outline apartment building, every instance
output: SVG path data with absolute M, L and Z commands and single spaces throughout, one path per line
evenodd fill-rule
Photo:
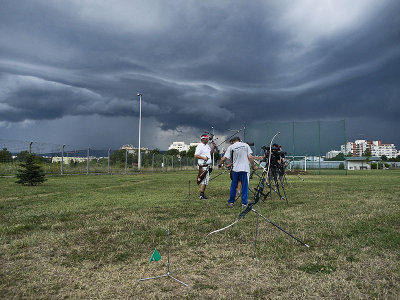
M 138 147 L 134 147 L 134 146 L 130 144 L 126 144 L 124 145 L 119 149 L 122 150 L 127 150 L 127 152 L 131 154 L 135 154 L 138 150 Z M 149 149 L 144 147 L 141 147 L 141 153 L 149 153 Z
M 196 146 L 201 143 L 195 142 L 193 142 L 188 145 L 183 142 L 179 142 L 175 141 L 169 146 L 168 150 L 172 149 L 176 149 L 180 152 L 185 151 L 187 152 L 192 146 L 196 147 Z
M 338 154 L 342 152 L 343 151 L 332 150 L 328 152 L 327 152 L 325 156 L 326 159 L 330 159 L 337 156 Z
M 182 142 L 177 141 L 173 142 L 169 147 L 168 150 L 175 149 L 179 151 L 180 152 L 184 151 L 188 151 L 189 149 L 189 145 L 185 144 L 185 142 Z
M 351 154 L 353 156 L 357 156 L 362 157 L 365 152 L 368 148 L 371 152 L 371 155 L 374 156 L 380 157 L 384 155 L 388 158 L 393 158 L 397 157 L 398 153 L 394 144 L 383 144 L 381 140 L 374 141 L 360 140 L 356 140 L 353 142 L 347 142 L 346 145 L 341 145 L 341 152 L 347 155 Z

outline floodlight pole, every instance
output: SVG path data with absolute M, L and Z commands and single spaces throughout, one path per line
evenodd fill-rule
M 110 171 L 110 154 L 111 150 L 109 147 L 108 152 L 108 174 L 112 173 Z
M 215 148 L 213 149 L 212 158 L 212 163 L 214 169 L 214 165 L 215 155 L 214 157 Z M 212 125 L 212 132 L 214 138 L 214 128 Z
M 139 138 L 138 155 L 138 171 L 141 172 L 141 114 L 142 98 L 142 94 L 138 93 L 137 96 L 139 96 Z
M 63 175 L 63 171 L 64 157 L 64 149 L 66 145 L 65 144 L 62 146 L 62 150 L 61 165 L 61 175 Z
M 87 153 L 87 168 L 86 175 L 89 175 L 89 160 L 90 152 L 90 148 L 88 148 Z

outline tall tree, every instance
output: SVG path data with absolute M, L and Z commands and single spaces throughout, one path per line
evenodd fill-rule
M 364 156 L 368 157 L 372 156 L 371 151 L 369 148 L 367 148 L 364 153 Z
M 175 149 L 170 149 L 165 153 L 168 155 L 179 155 L 179 150 Z
M 152 154 L 160 154 L 161 153 L 159 149 L 158 148 L 154 148 L 156 149 L 150 150 L 151 155 Z
M 341 161 L 345 160 L 345 157 L 343 153 L 341 153 L 337 154 L 335 157 L 328 159 L 325 160 L 327 161 Z
M 25 160 L 27 155 L 29 155 L 29 152 L 25 150 L 24 151 L 20 151 L 16 156 L 16 160 L 20 162 L 26 161 Z
M 115 151 L 110 155 L 110 160 L 112 164 L 120 163 L 123 164 L 125 163 L 126 150 L 124 149 L 120 149 Z M 127 164 L 130 165 L 135 161 L 137 162 L 137 156 L 136 154 L 128 153 L 127 156 Z
M 188 157 L 192 157 L 193 159 L 195 151 L 196 150 L 196 146 L 191 146 L 187 152 L 186 155 Z
M 7 148 L 3 148 L 0 152 L 0 163 L 12 162 L 12 156 L 11 152 L 8 151 Z

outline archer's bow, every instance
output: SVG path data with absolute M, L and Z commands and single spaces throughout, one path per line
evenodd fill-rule
M 269 172 L 270 163 L 271 157 L 271 151 L 270 151 L 269 156 L 268 167 L 267 169 L 263 168 L 263 172 L 256 190 L 256 194 L 254 196 L 254 201 L 250 203 L 248 203 L 247 207 L 239 214 L 238 218 L 234 222 L 227 226 L 217 230 L 211 232 L 205 237 L 207 237 L 213 234 L 224 230 L 236 224 L 237 223 L 247 215 L 247 213 L 253 210 L 253 206 L 258 203 L 261 196 L 264 195 L 263 193 L 265 182 L 265 177 L 268 176 Z M 271 140 L 270 145 L 270 150 L 271 150 L 272 145 L 273 141 L 278 134 L 281 132 L 277 132 L 273 137 Z
M 215 147 L 217 149 L 224 143 L 235 135 L 239 133 L 243 130 L 243 128 L 239 128 L 241 129 L 235 130 L 235 133 L 228 137 L 223 141 L 217 145 L 216 144 L 216 143 L 213 139 L 212 143 L 214 144 L 213 147 Z M 214 137 L 214 135 L 208 132 L 204 132 L 208 134 L 209 134 L 209 135 Z M 217 137 L 216 139 L 218 139 Z

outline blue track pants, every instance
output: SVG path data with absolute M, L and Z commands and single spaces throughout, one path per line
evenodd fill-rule
M 238 185 L 238 184 L 239 179 L 242 185 L 241 193 L 242 199 L 242 204 L 247 204 L 248 202 L 249 191 L 248 180 L 248 176 L 247 172 L 233 172 L 233 176 L 231 184 L 230 193 L 230 197 L 228 201 L 228 203 L 234 203 L 235 201 L 236 193 L 236 189 Z

